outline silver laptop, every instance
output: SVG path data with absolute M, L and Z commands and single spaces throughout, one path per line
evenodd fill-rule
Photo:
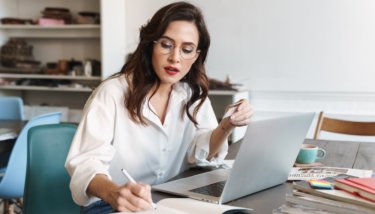
M 307 134 L 315 114 L 313 113 L 307 113 L 291 116 L 250 122 L 234 163 L 232 169 L 219 169 L 189 177 L 176 180 L 153 186 L 153 190 L 160 191 L 196 199 L 220 204 L 225 203 L 285 182 L 292 167 L 301 146 Z M 217 192 L 216 188 L 220 189 Z

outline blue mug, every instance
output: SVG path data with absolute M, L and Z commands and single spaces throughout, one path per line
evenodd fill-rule
M 317 160 L 324 158 L 326 155 L 326 151 L 323 149 L 322 149 L 315 145 L 311 144 L 303 144 L 301 149 L 300 150 L 296 160 L 297 163 L 308 164 L 314 163 Z

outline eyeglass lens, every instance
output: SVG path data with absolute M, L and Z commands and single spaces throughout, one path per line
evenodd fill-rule
M 166 38 L 162 38 L 154 42 L 157 45 L 160 52 L 160 53 L 165 54 L 171 54 L 173 51 L 175 47 L 174 42 Z M 185 59 L 192 59 L 196 56 L 197 52 L 197 51 L 194 45 L 190 44 L 183 44 L 179 51 L 182 58 Z

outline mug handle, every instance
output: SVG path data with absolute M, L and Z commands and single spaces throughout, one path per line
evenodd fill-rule
M 326 155 L 326 151 L 324 149 L 320 148 L 319 147 L 317 155 L 317 159 L 321 159 L 325 157 Z

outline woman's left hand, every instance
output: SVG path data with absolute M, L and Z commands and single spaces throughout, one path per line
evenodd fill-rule
M 245 126 L 249 124 L 250 123 L 250 119 L 253 114 L 252 106 L 250 104 L 247 100 L 243 99 L 241 99 L 235 104 L 233 105 L 236 105 L 234 113 L 230 116 L 229 115 L 228 119 L 231 125 L 237 127 L 241 126 Z M 230 108 L 231 108 L 231 106 L 227 107 Z
M 226 109 L 225 113 L 217 128 L 214 129 L 211 136 L 209 153 L 206 160 L 210 160 L 217 155 L 221 147 L 228 137 L 232 132 L 235 127 L 244 126 L 248 125 L 250 123 L 250 119 L 253 113 L 252 107 L 247 100 L 242 99 L 237 102 L 228 106 Z

